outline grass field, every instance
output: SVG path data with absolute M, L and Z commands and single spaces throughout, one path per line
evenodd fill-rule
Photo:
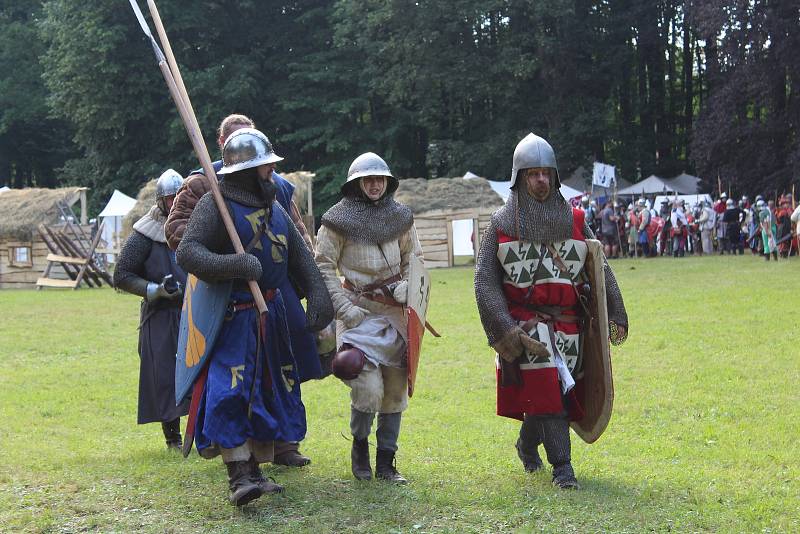
M 239 511 L 227 504 L 226 476 L 220 460 L 181 459 L 165 450 L 158 425 L 136 426 L 138 300 L 109 290 L 0 292 L 0 530 L 11 532 L 141 531 L 148 532 L 539 532 L 800 532 L 800 480 L 798 436 L 800 365 L 800 334 L 797 329 L 800 259 L 776 264 L 748 256 L 614 261 L 631 320 L 630 339 L 613 353 L 616 392 L 615 411 L 607 432 L 596 444 L 586 445 L 573 435 L 573 461 L 582 489 L 574 493 L 553 489 L 548 472 L 524 474 L 513 447 L 519 423 L 494 416 L 494 370 L 475 308 L 470 268 L 435 271 L 430 321 L 444 336 L 427 340 L 416 393 L 404 419 L 397 465 L 411 483 L 404 487 L 355 482 L 349 472 L 348 389 L 334 378 L 304 385 L 303 393 L 309 416 L 309 432 L 302 449 L 314 459 L 311 466 L 301 469 L 268 468 L 267 472 L 288 488 L 283 496 L 264 497 Z

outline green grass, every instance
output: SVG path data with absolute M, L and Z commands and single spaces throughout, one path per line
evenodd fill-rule
M 583 489 L 566 493 L 550 487 L 550 473 L 524 474 L 513 447 L 519 423 L 494 415 L 494 362 L 477 318 L 469 268 L 435 271 L 430 321 L 444 337 L 427 339 L 415 396 L 404 419 L 397 467 L 412 481 L 405 487 L 355 482 L 349 472 L 348 389 L 334 378 L 303 386 L 310 428 L 302 448 L 314 461 L 302 470 L 266 469 L 288 489 L 284 495 L 260 499 L 240 511 L 226 504 L 226 476 L 220 460 L 184 459 L 165 450 L 158 425 L 136 426 L 138 359 L 136 352 L 137 298 L 105 290 L 0 292 L 0 530 L 12 532 L 138 531 L 153 532 L 434 532 L 652 532 L 800 532 L 800 475 L 797 440 L 800 335 L 797 330 L 800 259 L 776 264 L 747 256 L 614 261 L 631 320 L 630 339 L 613 353 L 616 393 L 615 410 L 608 431 L 596 444 L 586 445 L 573 435 L 573 462 Z

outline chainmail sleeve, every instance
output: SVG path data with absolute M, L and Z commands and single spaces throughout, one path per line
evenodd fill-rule
M 114 288 L 145 298 L 147 285 L 150 281 L 143 278 L 144 264 L 150 254 L 153 241 L 136 231 L 132 231 L 119 254 L 113 276 Z
M 255 280 L 261 278 L 262 270 L 259 260 L 250 254 L 223 253 L 233 249 L 211 192 L 207 193 L 198 202 L 191 215 L 184 234 L 176 251 L 176 257 L 179 267 L 205 281 L 212 282 L 232 279 Z
M 490 345 L 494 344 L 513 328 L 517 325 L 509 312 L 505 296 L 502 289 L 503 277 L 502 267 L 497 259 L 498 244 L 496 223 L 494 217 L 484 234 L 480 244 L 476 265 L 474 283 L 477 305 L 481 321 Z
M 606 259 L 604 257 L 604 272 L 605 278 L 607 306 L 609 322 L 613 323 L 619 326 L 628 327 L 628 319 L 621 292 L 613 272 Z M 597 239 L 594 233 L 589 227 L 585 221 L 583 230 L 585 238 L 590 239 Z
M 323 277 L 335 310 L 337 314 L 341 314 L 352 305 L 347 295 L 341 286 L 341 282 L 337 273 L 337 267 L 345 239 L 341 234 L 330 229 L 323 225 L 318 232 L 316 246 L 315 261 Z
M 334 311 L 330 296 L 323 277 L 304 239 L 296 227 L 292 224 L 288 224 L 288 266 L 293 282 L 297 284 L 307 299 L 307 308 L 306 312 L 308 328 L 315 331 L 322 330 L 334 319 Z M 282 209 L 276 202 L 275 207 Z

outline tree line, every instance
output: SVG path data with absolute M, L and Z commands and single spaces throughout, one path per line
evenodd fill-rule
M 468 171 L 495 179 L 507 179 L 514 144 L 530 130 L 547 137 L 556 148 L 562 175 L 597 160 L 617 165 L 618 176 L 634 182 L 653 174 L 670 177 L 686 170 L 741 194 L 788 192 L 800 164 L 798 121 L 800 117 L 800 3 L 796 0 L 557 0 L 537 2 L 518 0 L 259 0 L 172 0 L 158 5 L 212 155 L 218 154 L 215 129 L 222 117 L 235 111 L 252 117 L 286 159 L 282 169 L 316 171 L 315 195 L 319 211 L 333 203 L 352 158 L 369 149 L 383 155 L 400 177 L 458 176 Z M 6 0 L 0 6 L 0 183 L 14 187 L 77 184 L 90 186 L 95 208 L 116 188 L 130 194 L 169 166 L 185 173 L 198 166 L 150 49 L 127 3 L 116 0 Z

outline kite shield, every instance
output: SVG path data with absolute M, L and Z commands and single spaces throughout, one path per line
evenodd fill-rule
M 431 281 L 430 276 L 421 259 L 412 254 L 409 263 L 409 278 L 408 297 L 406 307 L 406 311 L 408 327 L 408 362 L 407 366 L 408 372 L 408 395 L 410 398 L 413 394 L 421 350 L 422 340 L 426 326 L 426 316 L 429 302 Z
M 572 429 L 587 443 L 593 443 L 601 436 L 608 424 L 612 413 L 614 395 L 611 362 L 604 268 L 604 259 L 602 246 L 598 240 L 586 240 L 588 251 L 585 263 L 585 269 L 591 290 L 591 294 L 588 305 L 590 315 L 585 322 L 582 351 L 582 376 L 576 377 L 581 386 L 575 389 L 578 399 L 585 411 L 585 416 L 580 420 L 571 422 Z
M 231 281 L 213 284 L 205 282 L 190 274 L 187 279 L 187 285 L 181 315 L 176 358 L 175 387 L 176 404 L 180 404 L 189 392 L 194 382 L 207 360 L 223 322 L 232 287 Z

